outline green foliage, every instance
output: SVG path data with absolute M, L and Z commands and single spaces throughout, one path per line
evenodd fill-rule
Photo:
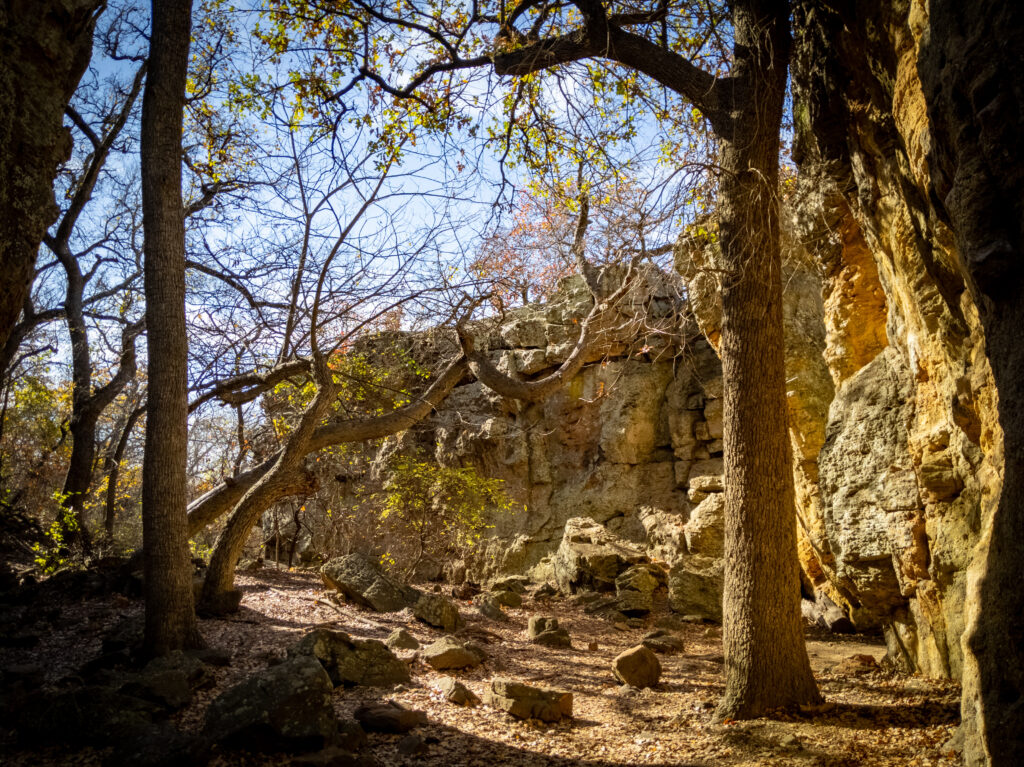
M 516 504 L 505 492 L 503 480 L 482 476 L 474 467 L 448 467 L 414 457 L 398 455 L 392 458 L 386 469 L 386 479 L 379 490 L 368 495 L 364 505 L 372 510 L 388 546 L 381 563 L 392 565 L 400 561 L 409 575 L 424 555 L 440 560 L 460 557 L 477 544 L 485 531 L 493 527 L 489 521 L 494 515 L 512 512 Z
M 38 543 L 33 544 L 34 561 L 44 574 L 51 574 L 67 566 L 72 564 L 71 553 L 67 545 L 66 536 L 78 530 L 78 522 L 72 510 L 68 507 L 66 494 L 56 492 L 52 495 L 57 507 L 56 517 L 45 532 L 48 541 L 46 544 Z

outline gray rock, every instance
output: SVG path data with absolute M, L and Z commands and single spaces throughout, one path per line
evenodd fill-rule
M 528 578 L 524 576 L 510 576 L 504 578 L 498 579 L 492 582 L 489 589 L 492 592 L 510 591 L 519 594 L 524 594 L 530 582 Z
M 592 519 L 577 517 L 566 522 L 562 539 L 554 558 L 554 573 L 558 587 L 564 593 L 573 593 L 582 589 L 611 590 L 614 586 L 616 577 L 631 565 L 647 561 L 646 557 L 638 547 L 614 535 Z
M 498 604 L 505 607 L 518 608 L 522 606 L 523 600 L 519 593 L 507 590 L 500 591 L 492 591 L 491 596 Z
M 723 560 L 696 556 L 685 556 L 672 566 L 669 576 L 669 599 L 672 609 L 680 614 L 699 616 L 704 619 L 720 623 L 722 619 L 723 575 Z
M 680 638 L 663 629 L 656 629 L 645 634 L 641 642 L 646 647 L 659 654 L 672 654 L 683 651 L 685 647 L 684 641 Z
M 544 688 L 537 688 L 507 679 L 494 679 L 485 694 L 484 703 L 521 719 L 537 719 L 547 722 L 553 722 L 572 717 L 573 695 L 568 692 Z
M 424 648 L 422 654 L 424 661 L 437 670 L 471 668 L 480 664 L 482 660 L 478 653 L 460 643 L 452 637 L 443 637 Z
M 489 619 L 503 622 L 508 620 L 498 601 L 493 594 L 482 594 L 474 598 L 473 602 L 480 614 Z
M 615 677 L 624 684 L 639 688 L 651 687 L 658 683 L 661 673 L 661 665 L 653 651 L 642 645 L 638 645 L 618 655 L 613 661 L 612 667 Z
M 688 551 L 692 554 L 698 554 L 710 557 L 722 557 L 724 548 L 724 493 L 715 493 L 708 494 L 690 513 L 690 517 L 684 527 Z
M 151 731 L 153 718 L 167 712 L 156 704 L 100 686 L 87 686 L 49 695 L 40 690 L 31 695 L 11 712 L 21 741 L 27 745 L 60 743 L 105 746 L 126 742 L 143 733 Z
M 420 645 L 419 641 L 404 629 L 396 629 L 391 633 L 386 641 L 386 645 L 393 650 L 400 649 L 418 649 Z
M 321 567 L 321 576 L 326 586 L 336 590 L 355 602 L 379 612 L 394 612 L 416 604 L 420 595 L 419 591 L 396 581 L 383 573 L 379 565 L 362 554 L 353 553 L 329 561 Z
M 337 731 L 337 722 L 331 701 L 332 682 L 320 662 L 311 656 L 299 655 L 254 675 L 225 691 L 210 704 L 205 716 L 204 737 L 224 745 L 244 747 L 248 750 L 312 749 L 321 748 L 332 740 Z
M 288 651 L 289 657 L 310 656 L 320 661 L 334 685 L 390 686 L 411 681 L 408 667 L 388 649 L 386 645 L 377 640 L 354 640 L 346 633 L 322 628 L 310 632 Z
M 439 594 L 422 593 L 413 609 L 414 616 L 431 625 L 449 632 L 456 631 L 464 625 L 464 621 L 455 603 L 450 599 Z
M 558 629 L 559 625 L 558 619 L 554 617 L 538 615 L 534 615 L 529 618 L 528 623 L 527 634 L 530 639 L 534 639 L 543 632 Z
M 403 733 L 428 723 L 427 715 L 420 711 L 406 708 L 394 701 L 389 701 L 382 704 L 374 704 L 361 706 L 354 711 L 354 717 L 367 732 L 394 733 Z
M 480 704 L 480 698 L 462 683 L 450 677 L 446 677 L 440 681 L 438 686 L 440 691 L 444 696 L 446 700 L 454 704 L 462 706 L 472 707 Z
M 567 630 L 563 628 L 558 629 L 543 631 L 530 640 L 533 644 L 555 648 L 572 648 L 571 638 Z

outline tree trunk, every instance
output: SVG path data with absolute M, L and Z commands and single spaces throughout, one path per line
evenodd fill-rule
M 145 407 L 138 407 L 131 412 L 122 430 L 115 448 L 108 458 L 105 468 L 108 477 L 104 518 L 104 528 L 108 542 L 113 540 L 117 508 L 117 488 L 119 477 L 120 465 L 132 431 L 138 419 L 145 411 Z
M 303 470 L 302 462 L 309 449 L 309 445 L 319 423 L 327 412 L 338 391 L 335 385 L 321 383 L 313 400 L 307 407 L 276 461 L 267 473 L 246 492 L 233 511 L 226 526 L 216 542 L 204 583 L 200 606 L 204 614 L 218 615 L 235 611 L 238 605 L 238 596 L 234 589 L 234 574 L 236 565 L 251 531 L 265 510 L 282 498 L 287 489 L 295 486 L 295 476 Z
M 4 1 L 0 6 L 0 268 L 5 276 L 0 282 L 0 348 L 5 343 L 28 297 L 38 248 L 46 232 L 59 213 L 53 196 L 53 182 L 58 165 L 69 158 L 72 144 L 70 133 L 63 125 L 63 114 L 90 60 L 94 22 L 100 0 L 37 0 L 33 2 Z
M 152 656 L 201 645 L 193 602 L 191 561 L 188 546 L 186 506 L 187 390 L 187 342 L 185 318 L 185 251 L 181 177 L 182 147 L 182 124 L 191 24 L 191 0 L 165 0 L 153 3 L 149 71 L 144 92 L 141 133 L 141 155 L 144 233 L 145 237 L 145 283 L 149 380 L 142 499 L 145 594 L 145 650 Z
M 793 483 L 786 412 L 778 187 L 779 138 L 789 52 L 788 2 L 757 1 L 734 4 L 735 60 L 739 107 L 732 135 L 724 136 L 720 201 L 720 238 L 724 265 L 721 349 L 724 382 L 725 516 L 724 645 L 727 689 L 718 709 L 719 718 L 751 718 L 781 706 L 818 702 L 820 697 L 810 669 L 802 631 Z

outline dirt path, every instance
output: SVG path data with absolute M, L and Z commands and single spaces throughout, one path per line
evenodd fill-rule
M 617 653 L 638 643 L 647 628 L 624 631 L 561 600 L 540 604 L 527 597 L 521 609 L 509 609 L 506 624 L 483 619 L 468 603 L 460 604 L 474 639 L 484 643 L 490 657 L 481 667 L 455 675 L 480 696 L 495 675 L 571 691 L 574 695 L 574 720 L 556 725 L 522 722 L 489 708 L 464 709 L 445 702 L 435 688 L 442 675 L 416 659 L 413 650 L 399 653 L 412 662 L 413 685 L 394 691 L 369 688 L 337 689 L 334 704 L 340 716 L 348 716 L 362 701 L 392 699 L 427 713 L 431 724 L 417 731 L 426 741 L 426 753 L 404 758 L 396 752 L 399 736 L 371 735 L 367 751 L 385 765 L 449 766 L 454 765 L 704 765 L 954 765 L 957 759 L 943 748 L 958 721 L 958 688 L 954 683 L 890 674 L 868 663 L 840 664 L 852 655 L 884 656 L 884 646 L 867 637 L 813 637 L 807 642 L 813 668 L 828 704 L 819 711 L 727 724 L 712 723 L 713 708 L 721 692 L 722 653 L 718 627 L 684 623 L 676 632 L 686 643 L 682 654 L 659 656 L 664 670 L 657 690 L 631 691 L 620 687 L 611 676 L 611 661 Z M 232 665 L 216 670 L 217 687 L 203 693 L 173 720 L 184 729 L 199 729 L 207 703 L 230 685 L 285 654 L 287 648 L 315 624 L 337 628 L 358 637 L 384 639 L 394 628 L 407 628 L 422 644 L 442 635 L 406 613 L 376 614 L 349 605 L 336 610 L 316 602 L 324 595 L 314 574 L 267 571 L 238 577 L 245 594 L 240 614 L 229 619 L 203 621 L 202 631 L 210 644 L 233 652 Z M 98 652 L 101 635 L 116 621 L 141 611 L 141 604 L 116 597 L 68 606 L 61 615 L 61 626 L 33 650 L 3 650 L 0 657 L 4 664 L 32 659 L 48 668 L 49 681 L 55 681 Z M 574 638 L 574 649 L 549 649 L 530 644 L 524 636 L 528 617 L 535 613 L 556 615 Z M 0 760 L 10 765 L 100 764 L 102 752 L 18 752 L 9 745 Z M 285 765 L 290 758 L 227 753 L 215 755 L 212 765 Z M 668 614 L 662 604 L 648 620 L 648 628 Z

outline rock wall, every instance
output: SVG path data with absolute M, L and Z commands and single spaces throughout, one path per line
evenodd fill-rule
M 818 462 L 820 504 L 806 530 L 815 562 L 805 561 L 805 570 L 821 569 L 829 595 L 846 606 L 858 626 L 881 624 L 892 653 L 912 669 L 933 675 L 959 676 L 964 662 L 960 644 L 966 607 L 966 572 L 981 531 L 986 507 L 999 492 L 1001 467 L 995 385 L 985 352 L 984 333 L 955 238 L 936 206 L 928 168 L 929 124 L 918 69 L 921 41 L 929 20 L 925 1 L 842 5 L 826 8 L 814 2 L 796 3 L 793 74 L 796 153 L 801 178 L 795 206 L 797 236 L 821 267 L 827 335 L 824 355 L 835 387 Z
M 403 437 L 399 449 L 426 448 L 441 465 L 473 465 L 492 477 L 503 479 L 510 494 L 526 505 L 526 513 L 495 515 L 492 541 L 482 547 L 470 567 L 476 578 L 535 570 L 538 577 L 550 577 L 550 558 L 559 544 L 567 519 L 587 516 L 623 538 L 643 545 L 650 556 L 671 564 L 692 553 L 720 556 L 720 511 L 715 515 L 715 497 L 722 491 L 722 449 L 721 371 L 717 356 L 697 329 L 678 295 L 678 285 L 661 273 L 650 272 L 613 317 L 607 318 L 591 359 L 565 389 L 534 405 L 504 399 L 476 381 L 456 387 L 439 412 Z M 524 307 L 473 328 L 475 338 L 506 371 L 541 377 L 559 364 L 571 349 L 592 300 L 581 278 L 569 278 L 551 303 Z

